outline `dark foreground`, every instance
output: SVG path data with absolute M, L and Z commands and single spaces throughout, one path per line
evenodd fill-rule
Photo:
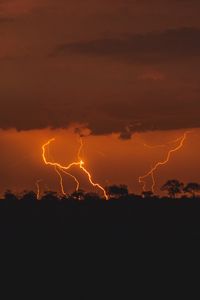
M 21 200 L 18 200 L 14 198 L 0 201 L 0 240 L 2 245 L 5 242 L 41 245 L 45 244 L 64 245 L 69 247 L 76 245 L 81 248 L 87 245 L 100 244 L 106 245 L 110 243 L 125 244 L 133 244 L 137 241 L 170 240 L 181 240 L 186 241 L 193 240 L 200 241 L 200 198 L 189 199 L 149 198 L 144 199 L 140 197 L 131 195 L 117 199 L 107 201 L 99 199 L 91 198 L 80 201 L 73 199 L 58 200 L 55 196 L 48 196 L 41 201 L 37 201 L 31 196 Z
M 1 269 L 2 274 L 8 271 L 8 283 L 14 268 L 15 272 L 14 281 L 19 280 L 24 290 L 25 282 L 32 283 L 31 292 L 41 281 L 41 285 L 44 289 L 44 280 L 48 278 L 45 292 L 54 288 L 58 279 L 58 288 L 56 288 L 56 295 L 62 285 L 66 294 L 72 286 L 73 294 L 81 292 L 86 288 L 91 289 L 92 283 L 99 285 L 95 292 L 95 296 L 106 284 L 110 287 L 111 279 L 115 277 L 112 292 L 122 285 L 123 280 L 130 280 L 130 287 L 135 292 L 138 280 L 143 286 L 138 292 L 145 290 L 148 283 L 157 290 L 159 280 L 166 283 L 165 291 L 169 289 L 169 282 L 174 276 L 176 284 L 180 275 L 174 272 L 174 268 L 185 277 L 185 270 L 187 266 L 196 266 L 199 259 L 200 229 L 200 199 L 173 199 L 143 198 L 138 196 L 130 195 L 107 201 L 91 195 L 84 197 L 84 201 L 71 198 L 67 199 L 59 199 L 53 195 L 47 195 L 40 201 L 36 200 L 34 194 L 29 194 L 19 200 L 11 195 L 7 195 L 7 199 L 0 201 L 0 247 Z M 167 269 L 170 274 L 166 281 L 162 279 L 167 273 Z M 123 290 L 121 299 L 125 299 L 124 294 L 128 289 Z M 65 279 L 68 273 L 72 283 Z M 36 275 L 31 282 L 30 277 L 34 274 Z M 192 269 L 187 276 L 195 273 Z M 23 273 L 23 280 L 19 274 Z M 104 294 L 102 299 L 107 299 Z M 85 299 L 76 297 L 74 299 Z M 100 274 L 101 279 L 97 279 Z M 113 295 L 109 298 L 113 300 Z

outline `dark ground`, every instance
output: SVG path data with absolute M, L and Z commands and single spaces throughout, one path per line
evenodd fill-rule
M 69 199 L 59 200 L 54 197 L 47 197 L 41 201 L 35 200 L 26 196 L 24 200 L 18 200 L 14 198 L 0 201 L 0 240 L 2 243 L 9 242 L 20 244 L 32 243 L 40 245 L 48 243 L 53 244 L 68 245 L 69 247 L 76 244 L 79 248 L 85 245 L 114 243 L 121 244 L 135 244 L 136 241 L 173 241 L 178 240 L 187 241 L 191 240 L 200 241 L 200 198 L 189 199 L 149 198 L 144 199 L 138 196 L 129 195 L 123 198 L 106 201 L 99 199 L 88 199 L 81 201 Z
M 198 262 L 200 250 L 199 246 L 200 238 L 200 198 L 190 199 L 148 198 L 144 199 L 138 196 L 129 195 L 121 198 L 107 201 L 97 198 L 90 197 L 82 201 L 71 199 L 60 200 L 54 196 L 48 195 L 40 201 L 36 200 L 34 194 L 29 194 L 19 201 L 15 196 L 11 195 L 5 200 L 0 201 L 0 269 L 5 279 L 9 284 L 9 293 L 13 290 L 11 279 L 24 289 L 25 285 L 30 286 L 28 295 L 40 287 L 44 289 L 45 294 L 55 289 L 55 299 L 59 298 L 57 293 L 63 289 L 65 295 L 71 288 L 74 295 L 81 293 L 81 298 L 68 298 L 72 299 L 83 299 L 84 289 L 92 293 L 91 287 L 95 287 L 93 298 L 103 292 L 101 299 L 115 299 L 112 293 L 121 289 L 121 299 L 130 299 L 124 295 L 129 292 L 129 287 L 134 294 L 138 288 L 140 297 L 144 292 L 151 296 L 151 290 L 160 295 L 164 295 L 168 292 L 170 296 L 174 294 L 174 286 L 178 291 L 178 296 L 181 290 L 188 286 L 188 279 L 199 272 Z M 111 293 L 108 298 L 107 288 L 111 288 Z M 177 280 L 181 278 L 181 285 L 177 286 Z M 126 285 L 125 290 L 121 284 L 125 281 Z M 164 286 L 159 294 L 159 289 L 164 283 Z M 47 279 L 47 286 L 43 283 Z M 113 279 L 114 285 L 110 285 Z M 189 273 L 186 268 L 190 269 Z

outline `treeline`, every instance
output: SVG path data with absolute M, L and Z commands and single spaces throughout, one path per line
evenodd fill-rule
M 19 196 L 17 196 L 10 191 L 6 192 L 4 197 L 0 203 L 0 237 L 1 241 L 9 240 L 17 244 L 21 243 L 26 245 L 29 242 L 38 245 L 44 243 L 48 243 L 62 246 L 63 244 L 70 245 L 76 245 L 77 249 L 82 249 L 86 244 L 91 246 L 95 243 L 107 244 L 113 241 L 123 243 L 135 243 L 136 240 L 145 239 L 151 240 L 154 239 L 195 239 L 200 240 L 200 198 L 198 195 L 199 191 L 196 184 L 190 184 L 184 185 L 176 180 L 170 180 L 161 188 L 169 193 L 167 197 L 159 197 L 147 192 L 140 195 L 135 195 L 128 192 L 128 188 L 124 185 L 115 185 L 107 187 L 107 192 L 109 196 L 109 201 L 107 201 L 95 193 L 87 193 L 83 191 L 79 191 L 65 197 L 57 195 L 55 192 L 46 192 L 38 202 L 36 193 L 32 192 L 26 192 Z
M 23 201 L 23 200 L 31 202 L 38 200 L 43 201 L 62 201 L 66 200 L 91 201 L 89 200 L 97 201 L 104 200 L 98 193 L 90 192 L 88 193 L 83 190 L 76 191 L 71 194 L 64 196 L 59 196 L 56 192 L 52 191 L 46 191 L 40 198 L 34 191 L 28 191 L 30 192 L 25 191 L 20 195 L 16 195 L 9 190 L 7 190 L 4 195 L 3 200 L 7 200 L 8 202 L 12 202 L 20 200 Z M 174 199 L 175 198 L 198 198 L 200 194 L 200 184 L 198 183 L 192 182 L 185 184 L 175 179 L 173 180 L 169 180 L 159 189 L 163 192 L 170 198 Z M 107 186 L 105 189 L 108 196 L 109 200 L 120 199 L 141 199 L 145 198 L 154 199 L 165 199 L 165 196 L 161 197 L 155 194 L 151 191 L 145 191 L 140 195 L 129 193 L 128 187 L 123 184 L 119 185 L 115 185 Z

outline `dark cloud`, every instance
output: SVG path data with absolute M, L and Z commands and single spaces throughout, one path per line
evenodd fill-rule
M 82 128 L 89 127 L 92 133 L 98 135 L 118 132 L 121 139 L 129 139 L 134 132 L 138 131 L 175 129 L 200 126 L 199 116 L 200 106 L 200 36 L 199 1 L 157 0 L 152 0 L 150 5 L 148 0 L 104 0 L 100 1 L 86 0 L 69 1 L 61 0 L 57 1 L 49 0 L 6 0 L 0 2 L 1 43 L 0 56 L 0 100 L 1 104 L 0 117 L 0 128 L 6 129 L 13 128 L 20 130 L 41 129 L 46 127 L 57 128 L 64 128 L 73 125 L 82 124 L 80 135 L 87 134 Z M 53 56 L 49 56 L 53 51 Z
M 86 42 L 68 43 L 61 45 L 56 49 L 55 54 L 78 54 L 90 56 L 92 55 L 97 56 L 107 56 L 114 59 L 121 59 L 138 63 L 153 63 L 174 60 L 187 59 L 196 56 L 200 56 L 200 28 L 180 28 L 178 29 L 172 29 L 161 32 L 153 32 L 142 34 L 135 34 L 126 38 L 112 38 L 92 40 Z
M 96 109 L 93 105 L 85 107 L 83 103 L 77 110 L 77 105 L 75 102 L 73 107 L 64 109 L 56 103 L 49 108 L 41 107 L 36 108 L 32 105 L 28 104 L 23 106 L 13 107 L 12 110 L 8 109 L 1 112 L 0 127 L 6 129 L 15 127 L 19 130 L 41 129 L 46 127 L 57 128 L 66 128 L 74 124 L 84 124 L 84 126 L 80 126 L 81 129 L 76 129 L 82 136 L 84 131 L 84 127 L 88 127 L 93 135 L 104 135 L 114 133 L 112 132 L 119 133 L 119 137 L 124 140 L 130 139 L 133 133 L 138 132 L 160 130 L 169 130 L 200 127 L 199 110 L 200 112 L 200 100 L 188 100 L 172 101 L 168 102 L 165 100 L 159 99 L 146 101 L 148 100 L 141 100 L 129 101 L 105 102 L 101 105 L 96 103 Z M 23 111 L 23 114 L 16 114 L 16 110 L 20 109 Z
M 119 138 L 123 140 L 127 140 L 131 139 L 132 135 L 132 129 L 127 126 L 127 127 L 124 128 L 124 130 L 122 130 L 119 136 Z

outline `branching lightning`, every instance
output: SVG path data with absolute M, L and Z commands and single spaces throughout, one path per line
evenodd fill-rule
M 105 190 L 100 184 L 96 183 L 93 182 L 91 174 L 86 169 L 83 165 L 84 165 L 84 163 L 82 160 L 80 163 L 80 170 L 81 168 L 86 175 L 87 175 L 88 179 L 92 186 L 93 185 L 95 187 L 100 188 L 98 189 L 102 190 L 103 193 L 106 200 L 108 200 L 108 198 L 107 194 Z
M 55 139 L 54 137 L 53 139 L 51 139 L 46 143 L 42 146 L 42 154 L 43 160 L 47 166 L 48 165 L 53 166 L 55 170 L 59 177 L 59 182 L 62 194 L 65 196 L 67 195 L 65 191 L 63 182 L 63 178 L 61 174 L 61 172 L 73 178 L 76 183 L 76 192 L 79 188 L 79 184 L 80 185 L 76 177 L 66 171 L 71 169 L 70 168 L 74 166 L 79 166 L 80 164 L 79 162 L 75 162 L 71 164 L 67 165 L 69 166 L 64 166 L 60 164 L 50 161 L 47 160 L 46 155 L 46 150 L 47 146 L 49 151 L 49 145 L 56 140 Z
M 93 185 L 95 187 L 100 189 L 103 193 L 106 200 L 108 200 L 108 198 L 107 194 L 105 190 L 100 184 L 96 183 L 93 182 L 92 177 L 92 176 L 88 170 L 84 167 L 84 163 L 81 157 L 81 153 L 83 148 L 83 141 L 81 137 L 81 136 L 79 137 L 80 145 L 78 152 L 78 159 L 80 162 L 80 169 L 86 174 L 91 185 Z
M 180 141 L 181 141 L 182 137 L 182 136 L 174 140 L 170 141 L 169 142 L 165 144 L 151 145 L 145 143 L 143 144 L 145 148 L 146 147 L 150 149 L 163 148 L 165 148 L 169 146 L 169 145 L 174 144 Z
M 51 139 L 46 143 L 42 146 L 42 157 L 45 164 L 48 165 L 59 168 L 60 169 L 66 170 L 70 170 L 73 166 L 80 166 L 80 162 L 74 162 L 68 165 L 69 166 L 64 166 L 56 162 L 52 162 L 47 160 L 46 155 L 46 149 L 51 143 L 55 141 L 55 138 Z
M 81 157 L 81 153 L 83 146 L 83 142 L 81 136 L 80 138 L 80 146 L 78 152 L 78 159 L 77 163 L 76 161 L 71 163 L 67 166 L 61 165 L 60 163 L 49 161 L 46 156 L 46 148 L 49 147 L 50 144 L 55 141 L 55 138 L 51 139 L 42 146 L 42 157 L 45 164 L 51 166 L 55 168 L 55 170 L 59 176 L 60 180 L 61 192 L 62 190 L 63 195 L 66 195 L 63 184 L 63 179 L 61 174 L 60 171 L 67 175 L 68 175 L 74 179 L 76 183 L 76 189 L 78 192 L 80 185 L 80 184 L 76 177 L 74 176 L 70 173 L 69 172 L 70 169 L 75 166 L 76 167 L 78 166 L 86 175 L 87 176 L 90 183 L 93 187 L 100 189 L 103 193 L 106 200 L 108 200 L 108 196 L 104 188 L 98 183 L 94 183 L 92 177 L 92 176 L 88 170 L 84 167 L 84 162 Z
M 179 142 L 178 146 L 177 146 L 169 151 L 165 160 L 158 162 L 153 166 L 151 170 L 147 172 L 144 176 L 140 176 L 139 179 L 139 183 L 142 184 L 143 191 L 145 192 L 146 190 L 146 183 L 145 179 L 151 176 L 152 180 L 152 184 L 151 189 L 153 193 L 155 193 L 155 189 L 156 183 L 154 174 L 156 170 L 162 166 L 166 165 L 169 161 L 171 157 L 172 154 L 180 150 L 183 146 L 185 141 L 186 141 L 188 133 L 191 133 L 187 131 L 187 132 L 184 133 L 184 135 L 174 141 L 170 142 L 169 144 L 177 142 Z M 160 144 L 159 146 L 161 146 Z
M 69 176 L 74 179 L 74 180 L 76 183 L 76 191 L 78 191 L 80 186 L 80 184 L 76 177 L 70 173 L 65 171 L 66 170 L 60 169 L 60 171 L 61 171 L 65 174 Z

